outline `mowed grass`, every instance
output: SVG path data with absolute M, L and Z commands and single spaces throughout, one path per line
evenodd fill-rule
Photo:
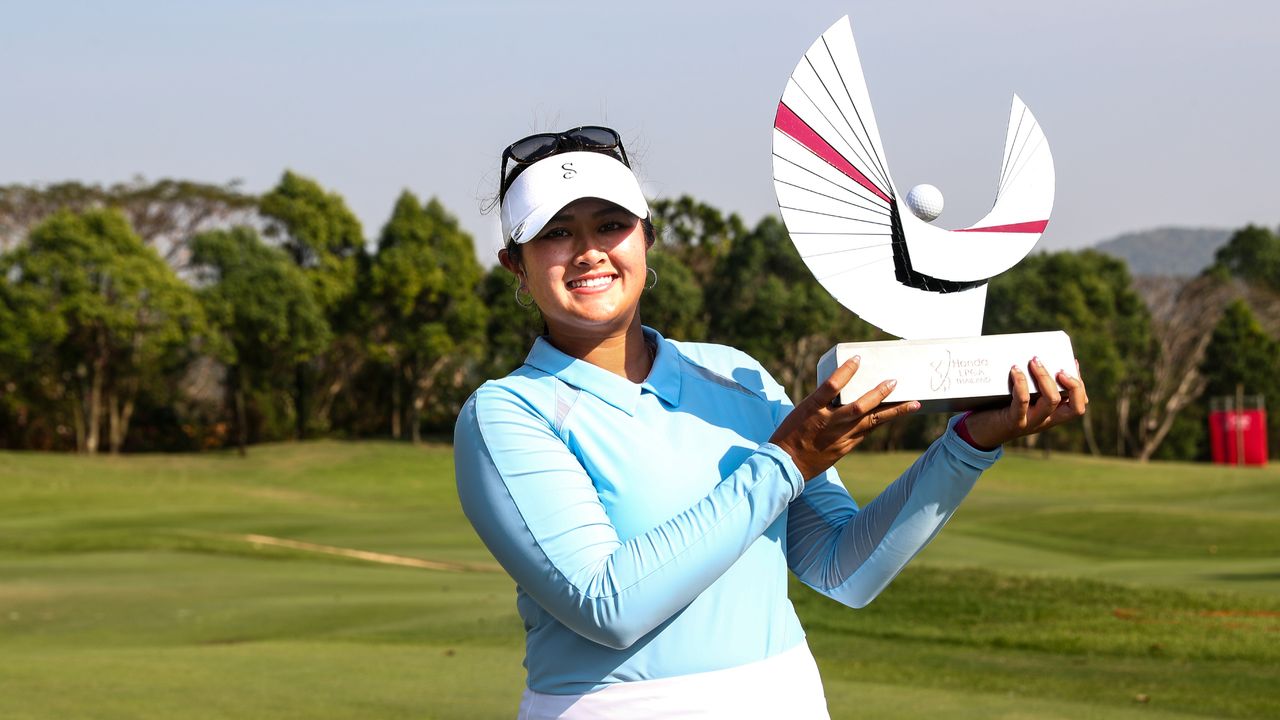
M 457 505 L 449 449 L 384 443 L 319 442 L 254 448 L 247 460 L 228 454 L 97 458 L 0 452 L 0 718 L 512 718 L 523 683 L 521 626 L 514 610 L 513 588 L 475 537 Z M 1072 718 L 1279 717 L 1280 709 L 1280 471 L 1106 461 L 1070 456 L 1011 455 L 986 475 L 941 536 L 869 608 L 853 612 L 796 584 L 792 595 L 822 670 L 833 717 Z M 856 454 L 840 464 L 847 484 L 865 502 L 912 461 L 912 456 Z M 429 560 L 461 569 L 426 570 L 255 543 L 251 534 Z

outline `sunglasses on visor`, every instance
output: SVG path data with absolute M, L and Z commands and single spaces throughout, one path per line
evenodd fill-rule
M 528 136 L 513 143 L 505 149 L 502 156 L 501 175 L 503 179 L 503 193 L 520 171 L 513 171 L 512 177 L 507 177 L 506 170 L 508 161 L 512 161 L 519 165 L 527 165 L 562 152 L 574 150 L 616 150 L 625 166 L 630 167 L 628 159 L 619 134 L 613 129 L 601 126 L 583 126 L 558 133 L 541 133 Z

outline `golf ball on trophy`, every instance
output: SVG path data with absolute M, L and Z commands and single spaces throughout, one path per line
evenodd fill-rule
M 941 213 L 944 206 L 943 196 L 939 189 L 929 184 L 921 184 L 912 188 L 907 195 L 906 203 L 914 215 L 925 222 L 933 222 Z

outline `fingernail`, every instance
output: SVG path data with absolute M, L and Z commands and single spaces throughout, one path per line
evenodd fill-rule
M 1022 373 L 1019 367 L 1019 366 L 1015 364 L 1011 368 L 1011 372 L 1018 374 Z
M 1042 369 L 1043 365 L 1037 355 L 1031 359 L 1032 364 L 1037 368 Z
M 912 401 L 909 405 L 910 409 L 914 411 L 919 409 L 922 405 L 917 401 Z
M 861 359 L 860 355 L 856 355 L 852 357 L 852 362 L 860 364 Z
M 894 388 L 897 384 L 897 380 L 896 379 L 892 379 L 887 381 L 886 386 L 890 389 Z

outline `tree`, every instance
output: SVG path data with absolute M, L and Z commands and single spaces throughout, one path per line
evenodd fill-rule
M 228 366 L 227 388 L 235 419 L 237 444 L 243 456 L 249 439 L 246 396 L 253 386 L 283 380 L 295 366 L 323 348 L 328 340 L 328 327 L 305 276 L 282 250 L 265 245 L 253 228 L 240 227 L 225 231 L 213 231 L 199 235 L 192 242 L 192 263 L 202 284 L 199 295 L 219 341 L 211 348 Z
M 816 384 L 815 369 L 820 355 L 837 342 L 849 342 L 883 335 L 838 304 L 813 277 L 793 246 L 782 222 L 774 217 L 766 217 L 750 232 L 731 242 L 716 266 L 711 282 L 706 288 L 706 301 L 710 317 L 709 336 L 712 341 L 734 346 L 759 360 L 789 392 L 794 400 L 802 397 Z
M 1236 300 L 1227 306 L 1214 330 L 1204 358 L 1202 371 L 1206 379 L 1206 396 L 1236 396 L 1238 385 L 1248 395 L 1262 395 L 1273 402 L 1280 399 L 1280 377 L 1276 373 L 1277 363 L 1280 358 L 1280 342 L 1266 333 L 1244 301 Z M 1268 441 L 1271 447 L 1280 447 L 1280 413 L 1271 412 L 1268 419 Z
M 1122 441 L 1128 427 L 1128 408 L 1139 389 L 1149 384 L 1147 367 L 1154 355 L 1150 318 L 1122 260 L 1091 251 L 1044 253 L 1032 255 L 990 283 L 984 325 L 985 334 L 1065 330 L 1071 338 L 1091 400 L 1091 409 L 1080 426 L 1085 448 L 1093 454 L 1102 454 L 1104 447 L 1097 436 L 1116 438 L 1107 447 L 1123 448 Z M 1070 427 L 1057 431 L 1070 437 Z
M 655 286 L 644 291 L 640 300 L 641 317 L 644 323 L 656 329 L 666 337 L 689 341 L 702 341 L 706 339 L 707 321 L 704 305 L 703 290 L 692 273 L 674 253 L 655 245 L 647 254 L 647 264 L 657 275 L 658 280 Z
M 67 182 L 43 186 L 12 185 L 0 187 L 0 251 L 18 245 L 32 226 L 59 210 L 85 211 L 110 207 L 123 213 L 136 234 L 176 269 L 185 266 L 188 240 L 199 232 L 228 224 L 253 222 L 257 219 L 256 197 L 241 192 L 235 183 L 217 185 L 181 180 L 164 179 L 153 182 L 137 179 L 107 186 Z
M 747 228 L 736 214 L 724 215 L 720 210 L 684 195 L 674 200 L 655 200 L 649 206 L 656 233 L 659 249 L 668 252 L 690 270 L 697 284 L 704 288 L 710 284 L 718 262 L 729 250 L 733 241 L 747 234 Z
M 326 191 L 315 181 L 287 170 L 277 185 L 260 199 L 260 208 L 269 223 L 265 233 L 268 237 L 280 239 L 284 250 L 298 267 L 302 269 L 311 285 L 316 304 L 327 314 L 334 313 L 351 295 L 355 288 L 356 258 L 363 249 L 364 241 L 360 223 L 340 195 Z
M 385 328 L 384 355 L 391 361 L 397 382 L 393 387 L 393 403 L 398 409 L 401 377 L 409 388 L 409 425 L 412 442 L 419 443 L 423 416 L 432 400 L 442 416 L 455 417 L 460 400 L 457 396 L 473 373 L 472 363 L 481 356 L 485 327 L 485 310 L 476 291 L 482 272 L 474 256 L 472 240 L 434 197 L 423 207 L 411 192 L 402 192 L 380 237 L 378 251 L 371 265 L 370 288 Z M 392 421 L 394 434 L 399 415 L 394 411 Z
M 260 210 L 267 220 L 266 236 L 280 240 L 282 248 L 308 279 L 314 299 L 335 338 L 335 345 L 321 357 L 300 359 L 295 368 L 295 391 L 296 437 L 304 438 L 314 411 L 316 423 L 327 426 L 333 401 L 348 385 L 363 359 L 354 294 L 357 284 L 358 265 L 365 246 L 360 223 L 339 194 L 326 191 L 315 181 L 287 170 L 276 187 L 260 199 Z M 312 395 L 317 387 L 322 391 L 319 404 L 312 408 Z
M 27 284 L 16 284 L 6 280 L 17 273 L 13 255 L 0 256 L 0 319 L 0 446 L 28 447 L 27 433 L 33 425 L 56 423 L 55 417 L 58 413 L 55 381 L 59 373 L 44 360 L 54 357 L 53 349 L 66 333 L 66 324 L 61 316 L 47 314 L 49 304 L 40 288 Z M 46 432 L 51 442 L 55 433 Z
M 1227 244 L 1218 249 L 1215 258 L 1215 264 L 1209 271 L 1224 274 L 1266 286 L 1273 290 L 1280 290 L 1280 236 L 1266 228 L 1253 225 L 1249 225 L 1233 233 Z
M 1201 367 L 1214 327 L 1225 306 L 1236 293 L 1235 285 L 1214 273 L 1207 273 L 1187 281 L 1176 279 L 1144 278 L 1137 285 L 1151 313 L 1156 349 L 1138 408 L 1136 433 L 1125 436 L 1125 444 L 1142 462 L 1154 457 L 1188 459 L 1198 455 L 1195 418 L 1183 416 L 1202 414 L 1194 408 L 1208 382 Z M 1192 454 L 1178 456 L 1161 448 L 1172 433 L 1181 449 Z M 1123 419 L 1128 405 L 1121 405 Z
M 101 421 L 106 416 L 110 450 L 117 453 L 123 443 L 140 388 L 158 375 L 180 372 L 191 356 L 193 340 L 203 331 L 204 318 L 193 291 L 178 278 L 153 249 L 146 248 L 119 212 L 108 210 L 92 210 L 79 214 L 61 210 L 33 229 L 26 244 L 15 251 L 8 273 L 16 285 L 38 296 L 48 306 L 43 311 L 64 329 L 48 362 L 59 369 L 77 410 L 73 414 L 78 450 L 95 454 L 100 447 Z
M 476 386 L 485 379 L 502 377 L 519 367 L 523 362 L 536 338 L 544 332 L 544 322 L 536 306 L 523 307 L 515 301 L 515 291 L 518 283 L 516 277 L 500 265 L 495 265 L 483 277 L 478 288 L 478 294 L 488 314 L 485 330 L 485 359 L 477 368 L 478 377 L 471 383 Z

